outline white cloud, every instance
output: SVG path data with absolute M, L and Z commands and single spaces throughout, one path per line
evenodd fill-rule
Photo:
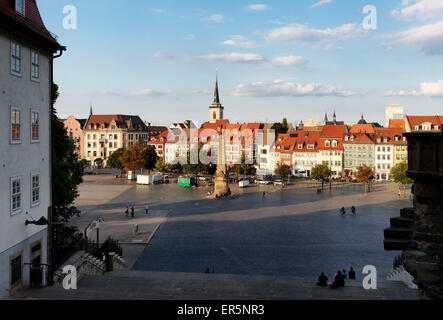
M 189 95 L 207 95 L 212 93 L 211 90 L 192 90 L 184 92 Z
M 313 8 L 314 8 L 326 5 L 327 4 L 333 3 L 333 0 L 321 0 L 311 6 Z
M 217 23 L 221 23 L 225 21 L 225 17 L 219 14 L 214 14 L 210 16 L 202 19 L 202 21 L 208 21 Z
M 165 10 L 156 8 L 151 8 L 150 10 L 152 13 L 162 15 L 160 14 L 165 14 L 166 12 Z
M 317 29 L 307 25 L 297 24 L 290 24 L 286 26 L 274 29 L 267 33 L 266 40 L 269 42 L 304 42 L 309 43 L 317 47 L 323 45 L 326 49 L 330 49 L 336 47 L 336 43 L 349 39 L 362 37 L 367 33 L 360 24 L 352 23 L 354 24 L 345 24 L 339 27 L 322 29 Z
M 296 96 L 327 96 L 348 97 L 357 95 L 358 93 L 348 90 L 344 90 L 341 86 L 337 87 L 333 86 L 324 86 L 319 83 L 311 83 L 303 84 L 291 82 L 283 80 L 275 80 L 271 82 L 256 82 L 248 84 L 239 84 L 232 93 L 233 96 L 254 97 L 263 97 Z
M 190 41 L 194 40 L 195 39 L 195 35 L 194 34 L 190 34 L 188 35 L 183 39 Z
M 413 28 L 393 34 L 385 36 L 387 38 L 391 38 L 393 43 L 408 45 L 422 45 L 425 53 L 429 55 L 434 55 L 443 54 L 443 21 L 435 23 Z
M 307 62 L 303 57 L 299 56 L 292 55 L 289 55 L 285 56 L 279 56 L 269 61 L 269 64 L 276 67 L 287 67 L 303 65 L 307 63 Z
M 166 91 L 159 91 L 148 88 L 145 89 L 141 90 L 131 93 L 132 96 L 141 97 L 148 97 L 161 96 L 172 92 Z
M 403 0 L 401 5 L 402 7 L 396 9 L 391 12 L 391 15 L 399 19 L 410 20 L 416 19 L 423 20 L 433 18 L 439 18 L 443 17 L 443 0 L 419 0 L 411 1 L 407 1 Z
M 268 5 L 264 4 L 252 4 L 248 6 L 247 9 L 251 11 L 263 11 L 271 9 L 272 8 Z
M 443 80 L 439 80 L 436 82 L 425 82 L 421 83 L 418 90 L 407 91 L 407 90 L 394 91 L 390 91 L 386 93 L 386 96 L 420 96 L 439 97 L 443 97 Z
M 176 57 L 163 52 L 157 52 L 151 57 L 156 58 L 160 58 L 177 61 L 192 63 L 206 61 L 212 62 L 235 63 L 241 63 L 260 64 L 264 66 L 275 67 L 297 67 L 307 63 L 306 59 L 300 56 L 290 55 L 284 55 L 269 59 L 260 54 L 254 53 L 242 53 L 234 52 L 230 53 L 212 54 L 197 56 L 190 56 Z
M 212 54 L 201 56 L 198 57 L 198 58 L 209 61 L 231 62 L 240 63 L 256 63 L 265 61 L 265 59 L 262 55 L 253 53 L 226 53 L 224 54 Z
M 240 35 L 232 35 L 229 40 L 224 41 L 219 43 L 221 45 L 225 45 L 238 47 L 249 48 L 255 47 L 257 46 L 254 42 L 249 40 L 245 37 Z

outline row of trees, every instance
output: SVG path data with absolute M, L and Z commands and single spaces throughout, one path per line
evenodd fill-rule
M 403 186 L 404 192 L 407 184 L 408 185 L 414 181 L 407 177 L 406 170 L 407 172 L 408 166 L 407 161 L 403 161 L 392 168 L 390 172 L 390 175 L 393 181 Z M 357 181 L 361 183 L 365 183 L 365 191 L 370 192 L 371 183 L 375 178 L 375 172 L 373 168 L 366 165 L 362 165 L 364 166 L 359 167 L 356 173 L 356 177 Z M 322 181 L 322 191 L 324 187 L 324 182 L 330 179 L 331 174 L 331 170 L 325 163 L 319 164 L 312 168 L 311 173 L 311 179 Z

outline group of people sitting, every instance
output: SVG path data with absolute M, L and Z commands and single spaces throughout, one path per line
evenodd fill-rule
M 334 288 L 344 287 L 345 285 L 345 279 L 355 280 L 356 278 L 356 274 L 353 268 L 351 266 L 349 273 L 349 275 L 345 269 L 341 270 L 343 271 L 338 270 L 336 274 L 333 282 L 329 282 L 329 280 L 327 276 L 322 272 L 318 279 L 318 283 L 317 284 L 318 286 Z

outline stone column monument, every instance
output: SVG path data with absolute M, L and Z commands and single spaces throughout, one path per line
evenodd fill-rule
M 219 135 L 219 139 L 218 156 L 216 174 L 215 180 L 215 184 L 214 197 L 224 197 L 228 196 L 232 193 L 229 188 L 228 177 L 228 171 L 225 156 L 225 143 L 223 131 L 220 131 L 218 137 Z
M 385 230 L 385 238 L 384 242 L 386 250 L 404 250 L 404 268 L 414 277 L 424 299 L 443 299 L 443 131 L 437 132 L 414 132 L 405 134 L 408 140 L 408 164 L 409 168 L 407 175 L 414 180 L 414 207 L 401 210 L 401 217 L 391 219 L 391 227 Z

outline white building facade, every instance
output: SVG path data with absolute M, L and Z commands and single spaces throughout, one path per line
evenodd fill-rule
M 47 224 L 37 226 L 34 222 L 42 218 L 47 219 L 51 204 L 51 108 L 52 59 L 57 50 L 64 50 L 46 29 L 41 21 L 35 0 L 2 2 L 0 10 L 0 86 L 2 90 L 0 97 L 0 130 L 1 134 L 0 149 L 0 299 L 10 297 L 18 288 L 32 284 L 45 284 L 46 265 L 48 261 L 47 246 Z M 29 24 L 38 29 L 30 28 Z M 31 274 L 31 264 L 34 270 Z

